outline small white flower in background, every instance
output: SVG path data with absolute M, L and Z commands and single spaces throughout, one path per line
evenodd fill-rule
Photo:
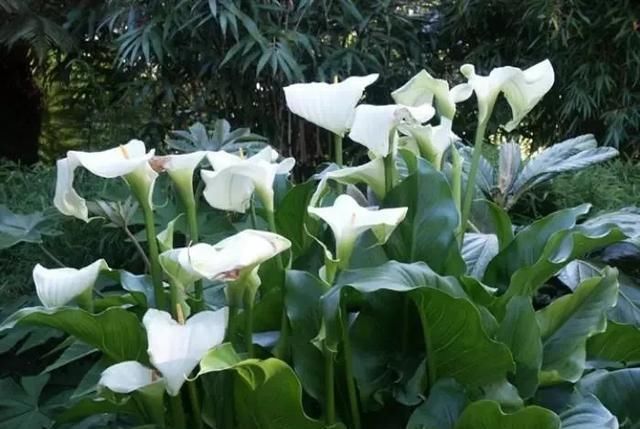
M 289 173 L 295 164 L 295 160 L 291 158 L 286 158 L 279 162 L 276 162 L 279 156 L 277 152 L 270 147 L 266 147 L 258 153 L 248 158 L 228 153 L 224 151 L 208 152 L 207 157 L 214 171 L 201 170 L 201 176 L 206 185 L 203 194 L 207 202 L 216 209 L 232 211 L 243 213 L 250 207 L 251 197 L 255 191 L 267 210 L 273 211 L 273 185 L 276 175 Z
M 153 169 L 158 172 L 162 172 L 166 171 L 172 180 L 180 186 L 188 186 L 191 190 L 194 171 L 206 155 L 206 151 L 197 151 L 192 153 L 180 154 L 174 154 L 163 156 L 154 157 L 150 162 Z
M 346 266 L 353 250 L 357 238 L 367 230 L 372 230 L 380 244 L 385 243 L 398 224 L 405 218 L 408 208 L 406 207 L 375 210 L 360 206 L 353 198 L 343 193 L 335 201 L 333 206 L 327 207 L 308 207 L 309 213 L 314 216 L 323 220 L 329 225 L 333 232 L 336 244 L 336 252 L 342 268 Z
M 396 103 L 409 106 L 419 106 L 425 104 L 432 104 L 435 98 L 435 104 L 440 115 L 452 120 L 456 111 L 456 104 L 466 100 L 471 96 L 472 88 L 469 84 L 460 84 L 450 89 L 449 84 L 446 80 L 434 78 L 426 71 L 422 70 L 408 81 L 405 85 L 391 93 L 391 95 Z
M 303 118 L 339 136 L 343 137 L 350 128 L 354 119 L 355 109 L 363 94 L 365 88 L 375 82 L 378 78 L 379 74 L 372 74 L 365 76 L 352 76 L 341 82 L 332 84 L 315 82 L 290 85 L 284 88 L 286 102 L 290 111 Z
M 385 105 L 381 106 L 367 105 L 361 105 L 357 107 L 355 119 L 351 130 L 349 136 L 352 140 L 365 146 L 377 157 L 384 157 L 393 151 L 394 147 L 393 143 L 397 137 L 397 127 L 402 124 L 421 124 L 426 122 L 433 117 L 435 111 L 431 105 L 426 104 L 418 107 L 413 107 L 398 105 Z
M 286 238 L 274 233 L 263 231 L 246 229 L 213 245 L 201 243 L 180 250 L 178 261 L 186 271 L 196 273 L 202 277 L 212 280 L 234 280 L 244 273 L 248 273 L 262 263 L 272 258 L 291 247 L 291 242 Z
M 475 67 L 470 64 L 466 64 L 461 67 L 461 73 L 466 76 L 477 97 L 479 110 L 479 122 L 487 121 L 499 93 L 503 93 L 511 107 L 513 119 L 503 126 L 508 131 L 515 129 L 527 113 L 532 110 L 539 101 L 551 88 L 554 82 L 554 70 L 549 60 L 545 60 L 525 70 L 509 66 L 496 68 L 492 70 L 488 76 L 480 76 L 475 73 Z
M 149 309 L 143 318 L 143 323 L 147 332 L 148 340 L 148 352 L 151 364 L 161 375 L 167 391 L 172 396 L 176 396 L 189 375 L 194 369 L 208 350 L 222 343 L 226 330 L 228 318 L 228 307 L 214 311 L 202 311 L 187 320 L 183 325 L 173 320 L 169 313 L 153 309 Z M 151 384 L 157 381 L 154 371 L 135 361 L 125 361 L 109 367 L 102 374 L 99 384 L 115 392 L 122 393 L 129 393 Z
M 67 157 L 57 161 L 57 179 L 54 200 L 54 206 L 63 214 L 76 217 L 83 220 L 88 221 L 88 212 L 86 201 L 73 189 L 74 173 L 77 167 L 82 166 L 98 177 L 109 178 L 124 177 L 128 180 L 142 180 L 149 189 L 149 200 L 157 174 L 150 166 L 149 162 L 154 155 L 154 149 L 147 152 L 144 143 L 138 140 L 132 140 L 126 144 L 106 151 L 94 152 L 68 151 Z
M 48 269 L 38 264 L 35 267 L 32 274 L 36 289 L 37 296 L 45 307 L 50 308 L 64 306 L 74 299 L 88 290 L 93 288 L 100 272 L 104 270 L 110 270 L 104 259 L 100 259 L 85 267 L 80 269 L 70 268 L 60 268 Z

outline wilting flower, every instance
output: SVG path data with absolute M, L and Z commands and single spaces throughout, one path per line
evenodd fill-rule
M 63 306 L 87 291 L 93 288 L 100 272 L 103 270 L 110 270 L 104 259 L 100 259 L 89 265 L 81 269 L 69 268 L 62 268 L 48 269 L 37 263 L 32 273 L 38 297 L 45 307 L 50 308 Z
M 152 190 L 157 174 L 150 166 L 149 162 L 154 155 L 154 150 L 146 152 L 144 142 L 137 140 L 132 140 L 126 144 L 106 151 L 94 152 L 68 151 L 67 157 L 57 161 L 57 179 L 54 200 L 54 205 L 61 213 L 88 221 L 88 212 L 86 201 L 73 189 L 74 173 L 77 167 L 82 166 L 97 176 L 108 178 L 124 177 L 130 185 L 143 188 L 147 191 L 150 204 Z
M 384 157 L 393 151 L 393 143 L 397 137 L 397 127 L 402 124 L 421 124 L 428 121 L 434 115 L 435 111 L 432 106 L 427 103 L 418 107 L 414 107 L 398 105 L 384 105 L 380 106 L 368 105 L 361 105 L 357 107 L 354 121 L 349 136 L 352 140 L 361 144 L 368 148 L 376 157 Z
M 337 255 L 341 267 L 346 268 L 357 239 L 364 231 L 371 230 L 381 244 L 385 242 L 399 223 L 405 218 L 408 208 L 406 207 L 375 210 L 362 207 L 349 195 L 342 194 L 335 201 L 332 207 L 307 207 L 310 214 L 325 221 L 332 230 L 335 238 Z
M 178 255 L 178 260 L 186 272 L 196 273 L 202 277 L 212 280 L 235 280 L 243 274 L 250 272 L 262 263 L 272 258 L 291 247 L 291 242 L 286 238 L 274 233 L 263 231 L 246 229 L 213 245 L 201 243 L 182 249 Z
M 315 124 L 340 136 L 344 136 L 351 127 L 355 113 L 355 109 L 363 94 L 365 88 L 377 80 L 379 74 L 371 74 L 367 76 L 356 76 L 350 77 L 341 82 L 332 84 L 322 83 L 315 83 L 294 84 L 284 88 L 285 95 L 288 108 L 294 113 Z
M 172 319 L 170 314 L 159 310 L 149 309 L 142 320 L 148 335 L 148 352 L 150 361 L 154 367 L 162 376 L 167 391 L 171 396 L 176 396 L 189 375 L 209 349 L 223 342 L 228 318 L 228 307 L 214 311 L 202 311 L 190 318 L 183 325 Z M 125 361 L 107 368 L 102 374 L 99 384 L 117 393 L 129 393 L 153 383 L 157 380 L 154 370 L 134 361 Z
M 248 158 L 221 151 L 207 153 L 207 157 L 214 171 L 202 170 L 201 174 L 206 186 L 203 194 L 208 203 L 215 208 L 243 213 L 250 207 L 252 192 L 256 192 L 267 210 L 273 211 L 273 185 L 276 175 L 289 173 L 295 164 L 295 159 L 287 158 L 279 162 L 275 162 L 278 158 L 278 153 L 270 147 L 266 147 L 256 154 Z
M 425 104 L 432 104 L 434 100 L 439 114 L 452 121 L 456 111 L 456 103 L 464 101 L 470 97 L 472 92 L 472 87 L 468 84 L 460 84 L 450 89 L 449 84 L 446 80 L 438 79 L 433 77 L 423 69 L 405 84 L 391 94 L 396 103 L 409 106 L 419 106 Z
M 479 117 L 479 122 L 486 122 L 500 92 L 502 92 L 510 105 L 512 110 L 513 119 L 504 126 L 506 130 L 510 131 L 516 128 L 525 115 L 531 110 L 550 89 L 554 82 L 554 70 L 549 60 L 545 60 L 525 70 L 509 66 L 496 68 L 492 70 L 488 76 L 480 76 L 475 73 L 475 67 L 470 64 L 463 65 L 460 70 L 466 76 L 476 95 L 478 101 Z

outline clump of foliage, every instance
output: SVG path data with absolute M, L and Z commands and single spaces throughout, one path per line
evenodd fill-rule
M 137 219 L 144 228 L 130 235 L 147 268 L 137 274 L 111 267 L 101 258 L 79 269 L 35 267 L 33 273 L 39 303 L 14 311 L 0 325 L 5 350 L 18 348 L 32 326 L 52 328 L 70 336 L 45 357 L 61 352 L 40 376 L 0 379 L 0 422 L 8 427 L 55 424 L 76 427 L 93 424 L 122 427 L 203 428 L 442 428 L 463 429 L 476 427 L 558 429 L 590 422 L 591 427 L 635 427 L 640 421 L 634 402 L 638 396 L 640 320 L 637 285 L 619 282 L 619 271 L 603 264 L 569 272 L 567 267 L 599 249 L 637 236 L 638 213 L 584 220 L 590 209 L 588 203 L 557 211 L 526 225 L 514 225 L 505 209 L 479 196 L 483 146 L 495 103 L 502 93 L 514 111 L 504 128 L 513 130 L 553 84 L 553 67 L 547 60 L 525 70 L 503 66 L 483 77 L 467 64 L 460 69 L 468 82 L 454 87 L 422 71 L 392 95 L 397 105 L 358 104 L 364 91 L 379 75 L 352 77 L 335 84 L 297 84 L 284 88 L 290 111 L 334 133 L 335 163 L 307 182 L 295 184 L 286 179 L 296 160 L 282 157 L 270 146 L 242 148 L 236 152 L 201 150 L 158 156 L 138 140 L 101 152 L 70 152 L 58 162 L 54 206 L 63 214 L 91 223 L 96 214 L 119 228 Z M 460 155 L 452 127 L 458 105 L 475 94 L 479 113 L 473 151 L 467 161 Z M 74 189 L 74 176 L 83 168 L 104 179 L 122 178 L 129 191 L 110 201 L 87 201 L 82 188 Z M 341 154 L 345 136 L 368 149 L 369 161 L 345 167 Z M 568 288 L 545 302 L 536 297 L 560 274 Z M 49 377 L 72 367 L 74 386 L 48 385 Z M 193 144 L 193 132 L 180 134 Z

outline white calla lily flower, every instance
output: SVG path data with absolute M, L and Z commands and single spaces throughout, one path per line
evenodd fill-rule
M 279 162 L 275 162 L 279 154 L 271 147 L 267 147 L 248 159 L 222 151 L 212 152 L 207 153 L 207 157 L 214 171 L 201 170 L 202 178 L 206 185 L 203 194 L 208 203 L 216 209 L 233 211 L 243 213 L 249 208 L 253 191 L 257 193 L 266 209 L 273 212 L 273 183 L 277 174 L 288 174 L 295 165 L 295 160 L 291 158 L 286 158 Z
M 303 118 L 339 136 L 343 137 L 350 128 L 354 119 L 355 109 L 363 94 L 365 88 L 375 82 L 378 78 L 379 74 L 371 74 L 367 76 L 352 76 L 341 82 L 331 84 L 319 83 L 294 84 L 284 88 L 287 105 L 290 111 Z
M 455 141 L 459 140 L 459 136 L 452 132 L 452 123 L 447 117 L 442 117 L 440 125 L 436 126 L 429 125 L 421 126 L 407 127 L 406 131 L 415 138 L 421 154 L 432 163 L 435 168 L 439 170 L 442 165 L 442 160 L 444 155 L 447 150 Z
M 103 270 L 110 270 L 104 259 L 100 259 L 89 265 L 81 269 L 69 268 L 60 268 L 48 269 L 38 264 L 34 268 L 32 273 L 38 297 L 45 307 L 50 308 L 63 306 L 84 293 L 93 288 L 100 272 Z
M 98 385 L 103 386 L 116 393 L 127 394 L 148 386 L 159 380 L 155 375 L 153 370 L 143 365 L 136 361 L 125 361 L 110 366 L 102 372 Z
M 246 229 L 213 245 L 201 243 L 181 250 L 178 256 L 179 263 L 187 270 L 198 274 L 204 278 L 212 280 L 235 280 L 243 273 L 248 273 L 262 263 L 272 258 L 291 247 L 291 242 L 286 238 L 274 233 L 263 231 Z
M 504 127 L 508 132 L 514 130 L 527 113 L 532 110 L 539 101 L 550 89 L 553 85 L 555 77 L 553 68 L 549 60 L 545 60 L 525 70 L 509 66 L 496 68 L 492 70 L 488 76 L 480 76 L 475 73 L 475 67 L 470 64 L 466 64 L 461 67 L 461 73 L 467 77 L 468 83 L 472 86 L 478 100 L 479 122 L 487 122 L 498 95 L 502 92 L 510 105 L 513 117 Z
M 197 151 L 192 153 L 180 154 L 174 154 L 155 157 L 151 160 L 151 164 L 154 169 L 159 172 L 167 172 L 172 180 L 181 187 L 189 187 L 185 191 L 192 190 L 192 184 L 194 171 L 206 155 L 207 151 Z
M 396 103 L 409 106 L 419 106 L 425 104 L 432 104 L 435 97 L 435 104 L 438 110 L 439 114 L 452 120 L 456 111 L 456 103 L 464 101 L 470 97 L 473 89 L 469 84 L 461 84 L 450 89 L 449 84 L 446 80 L 433 78 L 426 70 L 422 70 L 408 81 L 406 84 L 394 91 L 391 95 Z
M 313 177 L 321 180 L 310 200 L 310 206 L 316 206 L 326 189 L 328 180 L 333 180 L 339 183 L 347 185 L 355 185 L 360 183 L 364 183 L 368 185 L 379 200 L 383 199 L 385 195 L 385 182 L 384 159 L 377 157 L 367 163 L 357 166 L 334 169 L 327 169 Z
M 308 212 L 312 215 L 325 221 L 332 230 L 335 238 L 337 256 L 341 268 L 346 268 L 357 239 L 361 234 L 371 229 L 380 244 L 385 243 L 393 231 L 405 217 L 408 209 L 407 207 L 374 210 L 360 206 L 353 198 L 343 193 L 335 201 L 332 207 L 308 207 Z
M 76 217 L 83 220 L 88 221 L 88 212 L 86 201 L 73 189 L 74 172 L 80 165 L 95 175 L 106 178 L 124 177 L 132 186 L 136 181 L 148 189 L 148 194 L 149 201 L 157 174 L 150 166 L 149 162 L 154 155 L 154 149 L 147 152 L 144 143 L 139 140 L 131 140 L 127 144 L 107 150 L 98 152 L 91 152 L 71 151 L 67 152 L 67 157 L 57 161 L 57 179 L 54 200 L 54 206 L 63 214 Z
M 356 108 L 355 118 L 349 136 L 352 140 L 365 146 L 377 157 L 384 157 L 393 151 L 393 142 L 397 136 L 396 127 L 401 124 L 421 124 L 426 122 L 434 116 L 435 110 L 431 105 L 425 104 L 417 107 L 398 105 L 385 105 L 379 106 L 362 104 Z
M 143 318 L 143 323 L 147 332 L 148 342 L 148 352 L 151 364 L 162 374 L 165 381 L 167 392 L 172 396 L 176 396 L 189 375 L 209 349 L 222 343 L 224 338 L 228 319 L 228 308 L 225 307 L 216 311 L 202 311 L 189 318 L 184 324 L 180 324 L 173 319 L 169 313 L 153 309 L 149 309 Z

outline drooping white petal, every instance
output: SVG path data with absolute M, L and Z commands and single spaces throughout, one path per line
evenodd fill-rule
M 240 271 L 251 269 L 291 247 L 291 242 L 284 237 L 270 232 L 248 229 L 225 239 L 214 245 L 200 243 L 190 247 L 178 255 L 179 260 L 182 265 L 208 279 L 234 279 L 238 276 Z
M 370 187 L 378 199 L 382 200 L 385 195 L 385 186 L 384 163 L 384 159 L 379 157 L 359 166 L 348 167 L 337 169 L 327 170 L 318 174 L 316 177 L 320 179 L 320 183 L 310 201 L 317 202 L 320 196 L 324 191 L 328 179 L 333 180 L 343 184 L 352 185 L 364 183 Z
M 154 383 L 154 377 L 153 370 L 143 365 L 136 361 L 126 361 L 111 366 L 102 372 L 98 385 L 103 386 L 114 392 L 125 394 L 133 392 Z
M 398 125 L 402 123 L 416 123 L 420 124 L 428 121 L 436 113 L 431 105 L 426 104 L 416 107 L 397 105 L 389 105 L 377 106 L 364 104 L 357 107 L 354 121 L 349 136 L 354 141 L 366 146 L 375 156 L 383 157 L 389 154 L 391 150 L 390 139 L 395 138 L 395 130 Z
M 509 66 L 493 69 L 488 76 L 480 76 L 475 73 L 475 66 L 468 64 L 463 65 L 460 70 L 468 78 L 468 83 L 472 86 L 478 100 L 479 112 L 479 120 L 482 122 L 486 121 L 499 93 L 503 92 L 512 109 L 513 118 L 504 127 L 509 131 L 513 130 L 527 114 L 551 88 L 554 82 L 554 73 L 552 65 L 547 59 L 525 70 Z
M 351 126 L 354 116 L 354 110 L 362 96 L 365 88 L 377 80 L 379 74 L 373 74 L 360 77 L 356 76 L 350 77 L 341 82 L 332 84 L 320 83 L 294 84 L 284 88 L 285 96 L 288 108 L 294 113 L 313 123 L 343 137 Z
M 255 190 L 268 210 L 273 210 L 273 183 L 277 174 L 288 174 L 295 164 L 295 160 L 291 158 L 286 158 L 278 163 L 271 162 L 278 158 L 277 152 L 268 146 L 253 156 L 247 159 L 221 151 L 208 153 L 207 157 L 215 171 L 202 170 L 201 174 L 206 186 L 203 194 L 208 203 L 214 208 L 244 213 L 250 205 L 251 196 Z
M 104 259 L 100 259 L 89 265 L 81 269 L 69 268 L 62 268 L 48 269 L 37 263 L 33 271 L 33 278 L 36 288 L 36 292 L 43 305 L 48 308 L 60 307 L 65 305 L 88 289 L 93 288 L 100 271 L 110 269 Z
M 72 160 L 68 158 L 64 158 L 57 161 L 56 165 L 57 175 L 54 199 L 54 206 L 63 214 L 69 216 L 73 216 L 88 222 L 88 210 L 85 199 L 79 196 L 73 187 L 74 175 L 75 170 L 79 165 L 76 160 Z
M 408 127 L 404 130 L 409 132 L 415 139 L 422 155 L 427 159 L 438 169 L 441 167 L 443 155 L 452 143 L 460 138 L 451 131 L 452 123 L 447 117 L 442 117 L 440 125 L 436 126 L 429 125 L 423 126 L 416 126 Z
M 309 213 L 325 221 L 333 231 L 336 242 L 338 258 L 342 259 L 344 254 L 349 255 L 358 236 L 368 230 L 372 230 L 381 245 L 385 242 L 396 227 L 405 217 L 408 207 L 373 210 L 362 207 L 350 196 L 344 194 L 339 196 L 331 207 L 308 207 Z
M 148 310 L 143 318 L 143 323 L 147 332 L 148 342 L 148 352 L 151 363 L 159 370 L 165 379 L 167 391 L 170 395 L 177 396 L 186 379 L 209 349 L 223 342 L 228 318 L 228 308 L 225 307 L 216 311 L 202 311 L 189 318 L 183 326 L 171 318 L 169 313 L 153 309 Z
M 426 70 L 422 70 L 400 88 L 392 92 L 392 97 L 398 104 L 410 106 L 419 106 L 425 104 L 432 104 L 434 98 L 439 114 L 453 120 L 456 109 L 455 103 L 466 100 L 471 94 L 470 88 L 465 84 L 457 86 L 450 90 L 448 81 L 432 77 Z
M 93 152 L 69 151 L 67 155 L 69 159 L 75 159 L 81 165 L 95 175 L 105 178 L 114 178 L 123 176 L 131 173 L 139 167 L 148 162 L 154 156 L 155 150 L 152 150 L 147 153 L 143 142 L 139 140 L 132 140 L 126 144 L 105 151 Z

